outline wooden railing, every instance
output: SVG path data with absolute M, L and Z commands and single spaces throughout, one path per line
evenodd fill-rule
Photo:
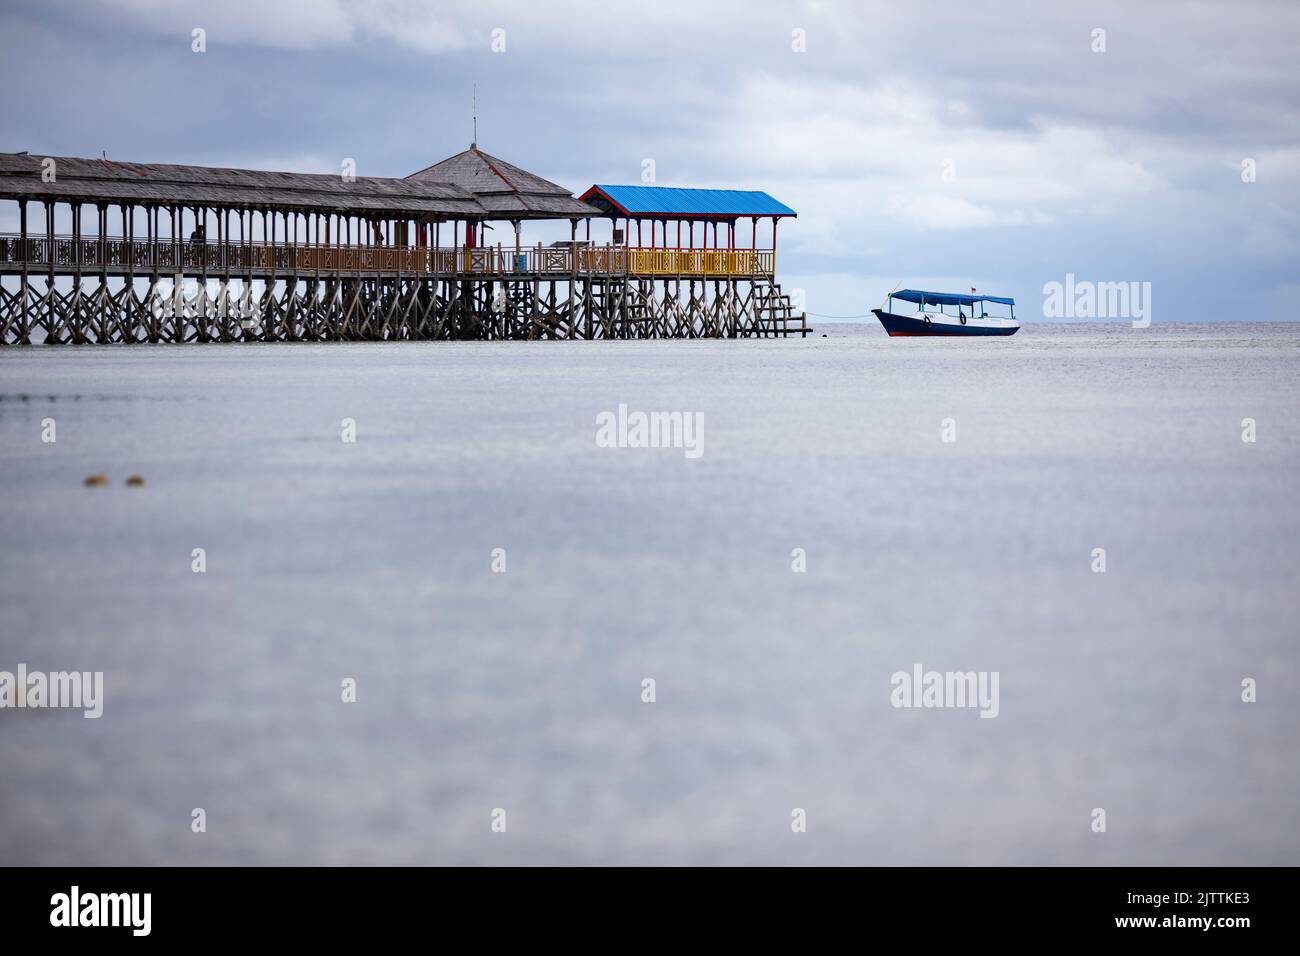
M 30 237 L 24 241 L 17 235 L 0 235 L 0 266 L 11 272 L 25 264 L 32 271 L 48 270 L 52 260 L 56 271 L 162 273 L 259 274 L 263 275 L 320 274 L 450 275 L 559 274 L 657 276 L 772 276 L 775 270 L 773 250 L 654 248 L 569 244 L 521 248 L 518 253 L 507 247 L 443 248 L 172 241 L 168 240 L 76 239 L 64 236 L 49 237 Z

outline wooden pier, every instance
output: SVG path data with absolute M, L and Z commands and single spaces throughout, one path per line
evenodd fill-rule
M 775 279 L 775 222 L 794 213 L 763 194 L 593 186 L 587 203 L 558 186 L 473 148 L 403 179 L 297 174 L 0 154 L 0 198 L 18 206 L 19 232 L 0 236 L 0 345 L 462 339 L 560 339 L 787 336 L 811 331 Z M 524 221 L 568 219 L 570 239 L 543 245 L 522 243 Z M 758 248 L 758 211 L 771 208 L 773 248 Z M 510 223 L 513 241 L 483 244 L 486 222 Z M 647 209 L 628 209 L 611 199 L 621 189 L 635 190 Z M 736 246 L 738 222 L 751 219 L 751 247 Z M 609 227 L 606 241 L 592 240 L 592 220 Z M 675 194 L 705 192 L 712 207 L 700 212 L 702 198 Z M 669 224 L 676 225 L 677 241 L 668 246 Z M 32 229 L 31 210 L 41 214 L 40 226 Z M 55 232 L 60 215 L 71 229 Z M 752 206 L 759 195 L 774 205 Z

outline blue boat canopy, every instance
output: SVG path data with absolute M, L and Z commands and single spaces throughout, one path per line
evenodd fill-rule
M 580 197 L 582 201 L 609 208 L 620 216 L 675 219 L 749 217 L 792 217 L 797 215 L 794 210 L 761 191 L 596 184 Z
M 979 302 L 990 302 L 1008 305 L 1014 305 L 1014 299 L 1009 297 L 1002 297 L 986 295 L 969 295 L 924 291 L 907 289 L 890 293 L 890 297 L 919 304 L 923 303 L 938 305 L 972 305 Z

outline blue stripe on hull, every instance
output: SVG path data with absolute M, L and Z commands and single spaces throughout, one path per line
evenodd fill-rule
M 912 316 L 902 316 L 875 309 L 873 311 L 890 336 L 1005 336 L 1014 334 L 1020 326 L 998 327 L 963 325 L 958 322 L 947 323 L 933 322 L 927 323 L 923 319 Z

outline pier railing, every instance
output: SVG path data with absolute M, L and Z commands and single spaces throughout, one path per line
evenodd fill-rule
M 165 273 L 259 275 L 503 276 L 513 274 L 544 275 L 610 275 L 640 277 L 773 277 L 775 251 L 764 249 L 705 249 L 633 247 L 572 243 L 516 249 L 505 246 L 440 248 L 166 240 L 128 240 L 120 238 L 27 237 L 5 234 L 0 235 L 0 269 L 13 273 L 25 266 L 32 272 L 47 271 L 52 264 L 57 272 Z

